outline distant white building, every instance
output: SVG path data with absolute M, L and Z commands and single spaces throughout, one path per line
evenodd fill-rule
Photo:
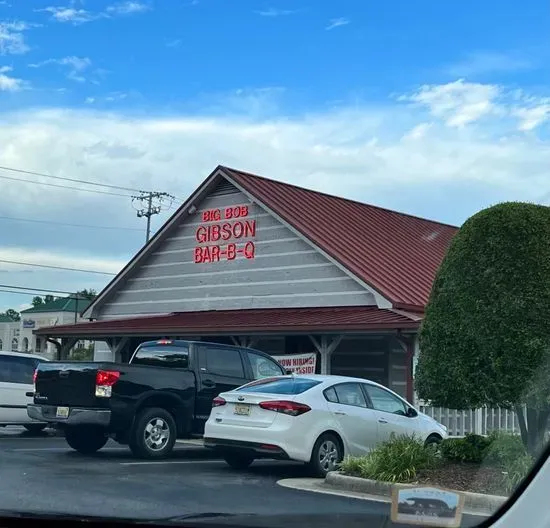
M 0 316 L 0 350 L 16 351 L 30 353 L 34 353 L 45 356 L 55 360 L 56 348 L 54 344 L 46 341 L 43 337 L 33 335 L 33 330 L 43 327 L 70 324 L 83 321 L 80 315 L 89 305 L 90 301 L 86 299 L 77 299 L 68 297 L 57 299 L 51 302 L 27 309 L 20 312 L 21 320 L 16 322 L 5 316 Z M 88 342 L 77 343 L 76 347 L 87 346 Z

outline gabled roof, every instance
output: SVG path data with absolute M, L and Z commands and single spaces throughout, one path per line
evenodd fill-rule
M 69 336 L 73 335 L 82 338 L 105 337 L 127 335 L 146 335 L 159 336 L 244 334 L 259 333 L 265 334 L 285 332 L 294 333 L 342 331 L 395 330 L 416 330 L 420 324 L 419 320 L 389 310 L 379 309 L 375 306 L 349 307 L 299 308 L 271 309 L 223 310 L 177 313 L 145 317 L 136 317 L 38 328 L 33 334 L 54 337 Z
M 198 203 L 224 178 L 241 189 L 267 210 L 271 211 L 359 280 L 391 302 L 393 307 L 422 313 L 427 303 L 434 278 L 451 240 L 457 231 L 457 227 L 291 185 L 223 166 L 218 166 L 168 220 L 150 240 L 92 302 L 82 316 L 91 317 L 93 308 L 102 302 L 129 273 L 136 266 L 161 243 L 171 229 L 191 207 Z
M 221 167 L 234 182 L 274 212 L 355 275 L 392 302 L 394 307 L 422 311 L 427 303 L 435 276 L 452 238 L 457 231 L 457 227 L 359 202 L 314 191 L 225 167 Z
M 21 311 L 20 314 L 42 313 L 63 312 L 82 313 L 91 303 L 91 301 L 87 299 L 76 299 L 73 297 L 68 297 L 66 298 L 60 298 L 44 304 Z
M 0 323 L 12 323 L 17 322 L 19 321 L 14 321 L 13 319 L 9 317 L 4 314 L 0 314 Z

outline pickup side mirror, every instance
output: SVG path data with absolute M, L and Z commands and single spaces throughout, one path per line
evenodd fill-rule
M 406 412 L 406 416 L 412 418 L 418 416 L 418 412 L 413 408 L 412 407 L 408 407 Z

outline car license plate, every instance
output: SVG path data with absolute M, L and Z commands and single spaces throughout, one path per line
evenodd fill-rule
M 56 417 L 59 418 L 68 418 L 69 414 L 69 407 L 57 407 L 56 413 Z
M 250 406 L 248 405 L 236 404 L 234 410 L 234 414 L 240 415 L 247 416 L 250 414 Z

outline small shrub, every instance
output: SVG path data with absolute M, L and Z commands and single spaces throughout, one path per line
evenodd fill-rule
M 507 462 L 504 473 L 504 484 L 508 493 L 512 493 L 515 489 L 524 479 L 530 472 L 534 462 L 533 458 L 529 454 L 525 454 L 515 459 Z
M 520 436 L 499 432 L 493 432 L 489 437 L 491 443 L 487 451 L 486 462 L 505 467 L 515 460 L 527 455 L 527 452 Z
M 475 434 L 469 434 L 462 438 L 452 438 L 446 439 L 441 443 L 440 448 L 442 456 L 446 459 L 453 462 L 470 463 L 481 463 L 484 459 L 491 444 L 491 439 Z
M 426 448 L 422 442 L 413 436 L 393 436 L 389 441 L 380 445 L 364 457 L 346 457 L 340 466 L 342 471 L 349 475 L 388 482 L 408 482 L 414 480 L 419 470 L 432 468 L 438 465 L 440 458 L 437 450 Z

